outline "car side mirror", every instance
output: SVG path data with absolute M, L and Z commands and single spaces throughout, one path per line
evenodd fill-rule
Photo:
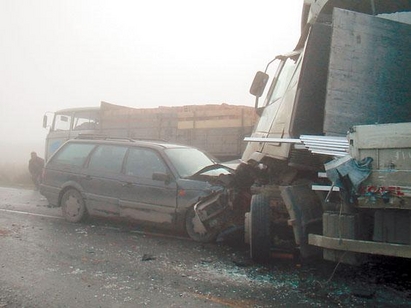
M 168 184 L 171 182 L 171 176 L 169 174 L 165 173 L 162 173 L 157 172 L 153 173 L 152 179 L 156 181 L 160 181 L 165 183 Z

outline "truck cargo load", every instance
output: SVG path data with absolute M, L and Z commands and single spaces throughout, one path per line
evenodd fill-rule
M 132 108 L 101 102 L 101 133 L 135 139 L 151 139 L 164 140 L 194 146 L 204 150 L 222 160 L 230 160 L 239 158 L 245 148 L 244 137 L 251 133 L 257 117 L 252 107 L 224 104 L 191 105 L 181 106 L 150 108 Z

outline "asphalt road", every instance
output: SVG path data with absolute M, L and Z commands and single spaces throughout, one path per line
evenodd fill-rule
M 47 201 L 36 191 L 0 187 L 0 307 L 218 307 L 316 307 L 411 306 L 409 274 L 400 269 L 385 268 L 387 275 L 380 275 L 381 268 L 373 265 L 358 269 L 318 261 L 313 264 L 300 265 L 290 260 L 274 260 L 264 267 L 249 262 L 247 249 L 229 243 L 219 244 L 202 244 L 194 242 L 183 236 L 145 228 L 127 223 L 93 219 L 81 224 L 69 223 L 62 219 L 60 208 L 47 208 Z M 396 275 L 402 277 L 401 283 L 394 282 Z

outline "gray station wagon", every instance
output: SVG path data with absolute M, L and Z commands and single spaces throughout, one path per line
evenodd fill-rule
M 72 139 L 63 144 L 49 160 L 44 169 L 40 191 L 51 205 L 61 207 L 65 219 L 72 222 L 79 222 L 88 215 L 108 217 L 117 217 L 164 225 L 180 231 L 185 230 L 190 237 L 198 241 L 212 241 L 222 229 L 226 220 L 225 213 L 229 207 L 228 202 L 229 189 L 223 184 L 230 181 L 225 180 L 233 176 L 233 170 L 217 163 L 213 158 L 198 149 L 186 146 L 158 142 L 129 140 L 114 140 Z

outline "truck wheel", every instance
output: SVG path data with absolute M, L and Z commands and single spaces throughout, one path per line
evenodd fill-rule
M 264 263 L 268 262 L 270 258 L 271 244 L 270 230 L 271 218 L 270 201 L 268 197 L 260 194 L 253 196 L 251 202 L 251 207 L 249 216 L 249 234 L 250 252 L 250 256 L 252 260 L 258 263 Z
M 81 194 L 78 190 L 71 188 L 64 192 L 60 203 L 62 208 L 62 212 L 64 217 L 67 221 L 74 222 L 78 222 L 83 221 L 87 214 L 86 206 L 85 208 L 85 203 Z
M 199 219 L 196 215 L 194 209 L 194 207 L 190 207 L 187 211 L 185 225 L 186 223 L 186 231 L 190 238 L 198 242 L 210 242 L 216 239 L 217 235 L 218 235 L 218 231 L 210 231 L 212 232 L 207 231 L 201 223 Z

